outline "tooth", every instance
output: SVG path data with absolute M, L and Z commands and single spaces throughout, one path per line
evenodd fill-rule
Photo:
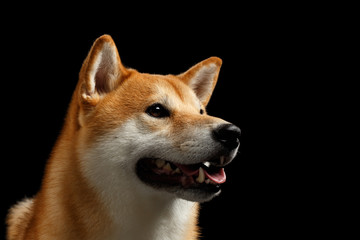
M 210 167 L 211 163 L 210 165 L 210 162 L 209 163 L 208 161 L 203 163 L 206 167 Z
M 223 165 L 225 160 L 225 158 L 226 157 L 222 156 L 220 158 L 220 164 Z
M 172 171 L 172 167 L 171 169 L 170 163 L 166 163 L 164 167 L 163 165 L 163 169 L 168 171 Z
M 210 182 L 210 179 L 206 179 L 205 182 L 207 184 L 211 183 Z
M 165 160 L 159 159 L 157 159 L 155 163 L 158 168 L 162 168 L 165 164 Z
M 205 179 L 205 175 L 203 170 L 200 166 L 199 170 L 199 174 L 197 178 L 196 179 L 197 182 L 202 183 L 203 183 Z
M 179 168 L 177 168 L 171 173 L 173 174 L 177 173 L 180 174 L 181 172 Z

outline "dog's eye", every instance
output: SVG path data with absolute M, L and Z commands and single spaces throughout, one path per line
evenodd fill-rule
M 155 103 L 147 108 L 146 113 L 153 117 L 158 118 L 163 118 L 168 117 L 170 116 L 170 112 L 162 105 L 158 103 Z

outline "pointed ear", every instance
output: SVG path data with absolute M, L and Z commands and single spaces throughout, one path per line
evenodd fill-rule
M 80 94 L 82 100 L 91 105 L 96 105 L 102 96 L 114 90 L 126 74 L 127 70 L 122 64 L 115 44 L 110 35 L 103 35 L 96 40 L 83 64 L 80 74 L 80 79 L 81 83 Z
M 184 73 L 177 76 L 194 91 L 197 96 L 205 107 L 208 103 L 215 87 L 218 77 L 221 65 L 222 65 L 222 59 L 215 57 L 211 57 L 195 65 L 188 70 Z

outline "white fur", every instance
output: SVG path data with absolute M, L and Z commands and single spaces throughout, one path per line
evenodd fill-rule
M 155 157 L 189 164 L 197 162 L 217 149 L 217 141 L 211 141 L 211 126 L 194 127 L 191 131 L 184 131 L 183 135 L 177 135 L 170 138 L 166 128 L 156 132 L 149 131 L 144 124 L 145 120 L 152 121 L 151 117 L 145 114 L 137 119 L 129 120 L 117 129 L 106 135 L 100 136 L 92 145 L 80 143 L 78 155 L 81 159 L 83 173 L 90 183 L 99 193 L 104 204 L 107 208 L 114 225 L 113 236 L 106 239 L 135 239 L 139 240 L 164 239 L 174 240 L 179 238 L 185 230 L 195 203 L 180 198 L 175 194 L 156 189 L 143 183 L 136 174 L 135 167 L 138 160 L 144 157 Z M 87 139 L 86 129 L 82 129 L 80 139 Z M 185 195 L 187 198 L 197 200 L 195 195 Z M 142 230 L 137 229 L 140 225 Z M 182 139 L 191 139 L 185 141 Z
M 144 134 L 139 132 L 134 121 L 129 121 L 117 130 L 101 139 L 88 148 L 83 145 L 80 147 L 79 156 L 85 156 L 81 159 L 83 172 L 86 178 L 90 180 L 90 184 L 99 192 L 104 205 L 108 210 L 108 214 L 111 218 L 113 222 L 113 230 L 110 234 L 107 239 L 135 239 L 139 240 L 164 239 L 175 240 L 180 238 L 185 230 L 184 228 L 190 219 L 191 210 L 195 205 L 195 203 L 181 199 L 169 193 L 157 191 L 142 183 L 138 178 L 134 170 L 135 164 L 141 154 L 146 148 L 150 147 L 148 143 L 155 140 L 153 139 L 157 137 L 151 134 Z M 161 139 L 157 144 L 163 144 Z M 151 146 L 153 150 L 156 144 Z M 139 134 L 143 135 L 139 139 Z

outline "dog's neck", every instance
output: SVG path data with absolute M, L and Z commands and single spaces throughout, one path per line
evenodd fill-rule
M 141 240 L 160 239 L 183 240 L 188 239 L 189 231 L 194 230 L 192 225 L 196 217 L 197 209 L 197 204 L 184 200 L 176 198 L 172 199 L 163 199 L 155 197 L 156 198 L 141 199 L 141 202 L 137 199 L 128 204 L 118 204 L 116 212 L 117 211 L 120 215 L 115 214 L 115 211 L 111 213 L 114 225 L 113 234 L 113 239 L 137 239 Z M 108 211 L 112 211 L 109 207 Z M 126 201 L 130 200 L 130 198 L 125 200 Z

